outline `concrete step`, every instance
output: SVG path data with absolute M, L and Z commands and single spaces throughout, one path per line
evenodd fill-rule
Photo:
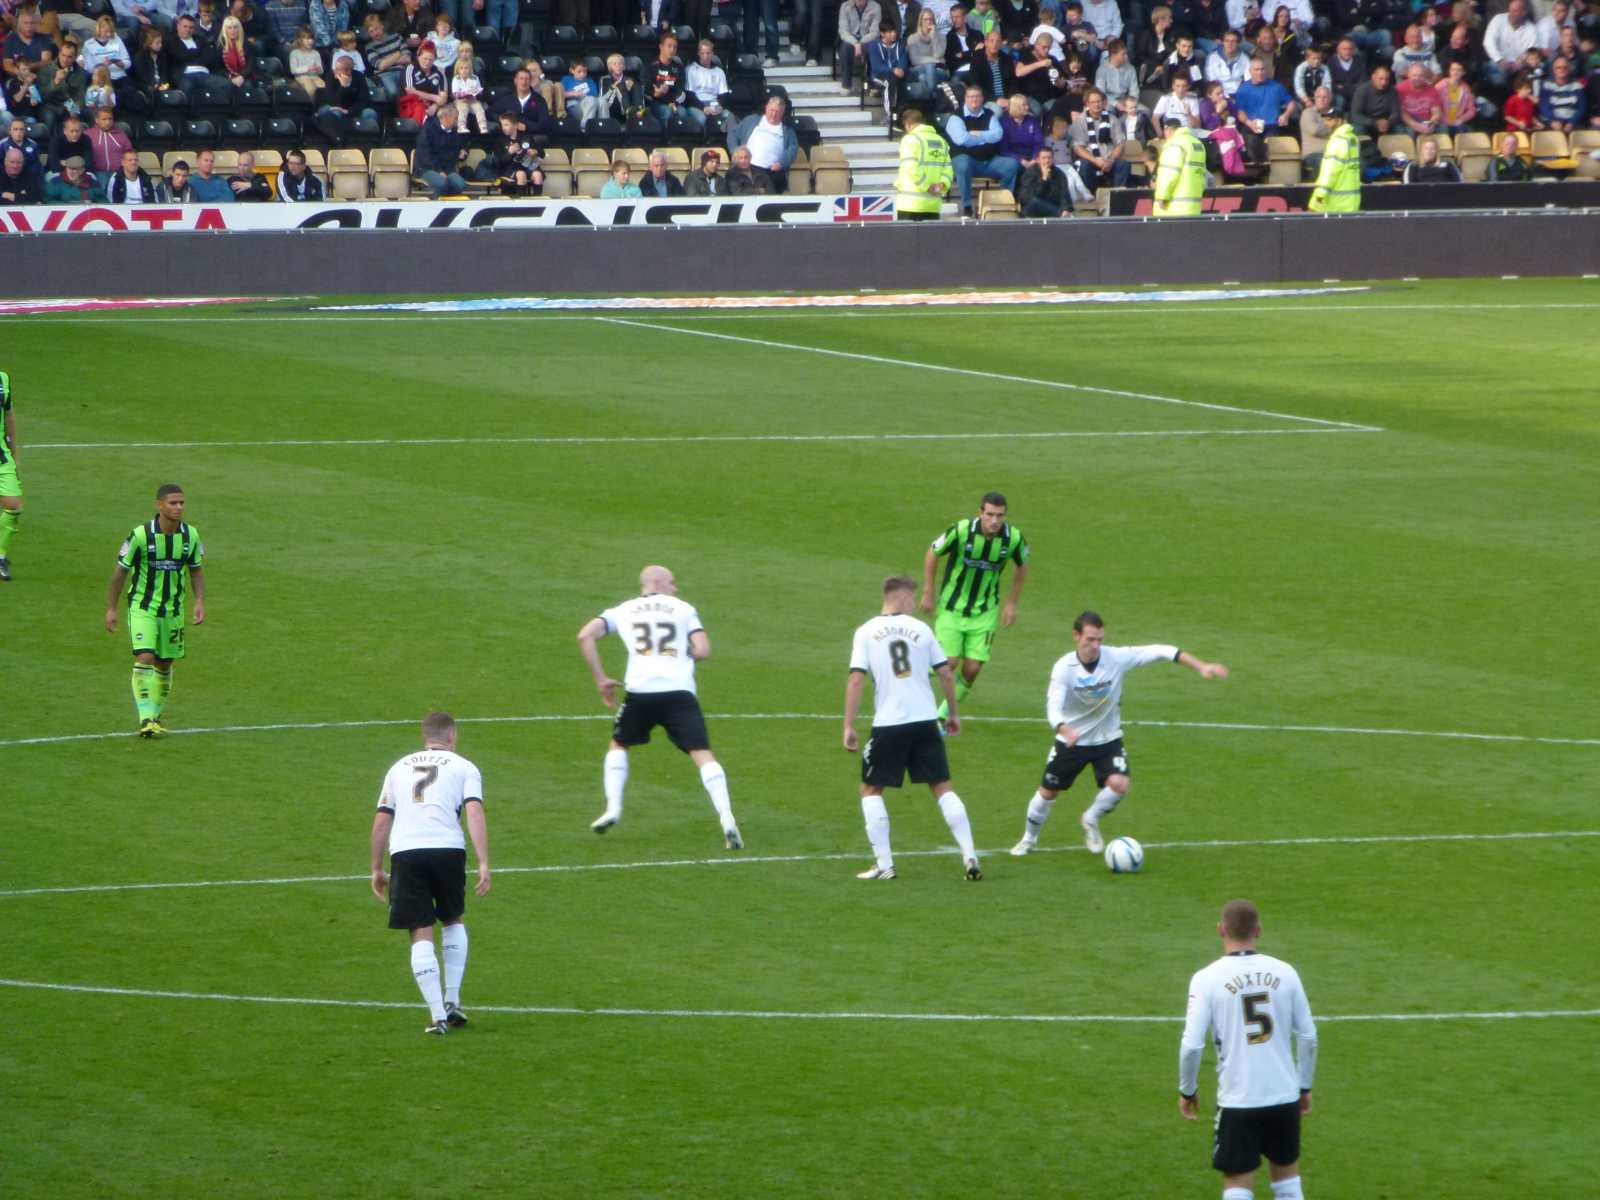
M 863 171 L 853 170 L 851 175 L 852 189 L 854 193 L 893 191 L 897 171 Z

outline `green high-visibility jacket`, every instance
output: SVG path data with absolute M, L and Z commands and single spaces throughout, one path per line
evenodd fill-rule
M 937 212 L 950 192 L 954 177 L 948 144 L 932 125 L 925 123 L 917 126 L 901 139 L 899 147 L 899 166 L 896 184 L 896 211 L 919 212 Z
M 1310 210 L 1316 212 L 1354 212 L 1360 210 L 1361 194 L 1360 148 L 1357 132 L 1347 122 L 1332 133 L 1325 149 L 1309 205 Z
M 1179 127 L 1168 137 L 1161 151 L 1154 190 L 1153 214 L 1157 216 L 1199 216 L 1206 181 L 1206 157 L 1204 143 L 1191 130 Z

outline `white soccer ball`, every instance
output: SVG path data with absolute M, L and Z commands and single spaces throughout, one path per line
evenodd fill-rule
M 1131 837 L 1117 837 L 1106 846 L 1104 857 L 1107 867 L 1114 873 L 1133 873 L 1139 871 L 1144 859 L 1144 852 L 1140 843 Z

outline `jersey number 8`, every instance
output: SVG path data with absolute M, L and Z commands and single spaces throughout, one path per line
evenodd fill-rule
M 652 639 L 652 626 L 645 622 L 636 622 L 633 626 L 635 633 L 634 650 L 640 654 L 658 653 L 664 656 L 676 656 L 678 652 L 674 644 L 677 634 L 677 626 L 667 622 L 660 622 L 655 627 L 659 634 L 658 638 Z
M 905 678 L 910 676 L 912 672 L 909 654 L 909 647 L 907 642 L 899 638 L 889 643 L 889 650 L 891 665 L 894 675 L 898 678 Z

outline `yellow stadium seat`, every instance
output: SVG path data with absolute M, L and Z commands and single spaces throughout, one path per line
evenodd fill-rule
M 1397 154 L 1403 154 L 1408 160 L 1415 160 L 1417 156 L 1415 142 L 1410 134 L 1391 133 L 1380 135 L 1377 140 L 1378 149 L 1385 159 Z
M 405 150 L 391 147 L 373 149 L 368 161 L 373 193 L 379 199 L 399 200 L 407 198 L 411 191 L 409 156 Z
M 990 188 L 981 192 L 977 198 L 977 216 L 980 221 L 1017 219 L 1019 211 L 1017 202 L 1011 191 L 1001 188 Z

